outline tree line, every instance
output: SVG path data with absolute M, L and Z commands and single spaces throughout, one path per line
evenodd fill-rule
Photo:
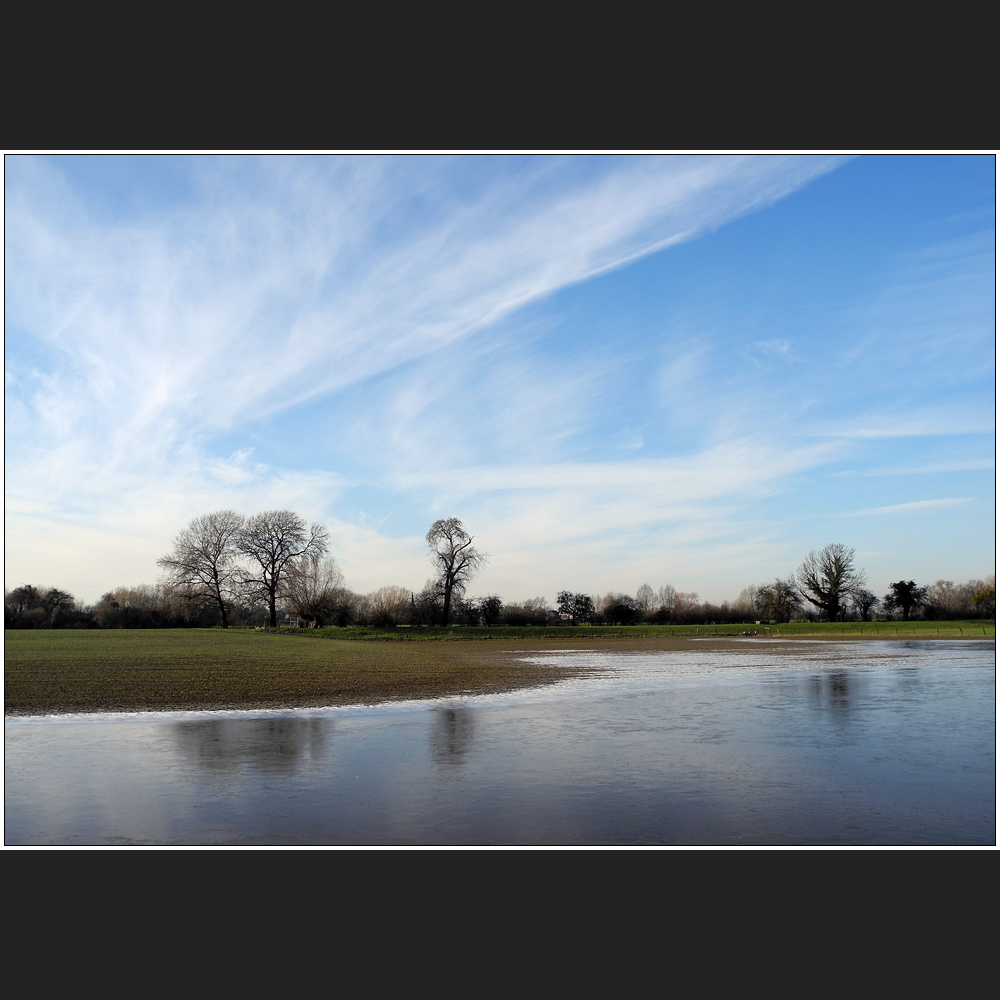
M 733 607 L 736 612 L 761 621 L 784 622 L 819 618 L 828 621 L 865 621 L 921 618 L 935 620 L 995 617 L 995 575 L 957 585 L 951 581 L 939 580 L 931 586 L 919 586 L 912 580 L 901 580 L 890 584 L 887 594 L 880 598 L 867 587 L 866 573 L 855 565 L 855 552 L 842 543 L 830 544 L 819 553 L 810 553 L 796 572 L 786 578 L 744 588 Z
M 466 597 L 471 580 L 489 560 L 457 517 L 435 521 L 425 536 L 434 573 L 419 592 L 394 584 L 364 595 L 346 587 L 343 574 L 330 554 L 327 528 L 308 522 L 290 510 L 270 510 L 249 517 L 224 509 L 194 519 L 175 537 L 172 549 L 157 561 L 164 573 L 160 584 L 115 588 L 92 606 L 83 606 L 63 590 L 26 585 L 5 592 L 5 628 L 125 628 L 265 626 L 292 623 L 313 627 L 358 625 L 387 628 L 399 626 L 608 624 L 612 625 L 871 620 L 875 618 L 934 619 L 992 618 L 995 614 L 995 578 L 957 584 L 943 579 L 923 588 L 911 580 L 894 582 L 882 599 L 867 589 L 866 573 L 855 564 L 855 551 L 840 542 L 808 555 L 794 574 L 745 588 L 734 603 L 700 602 L 698 594 L 642 584 L 634 595 L 618 592 L 593 595 L 566 590 L 559 592 L 553 608 L 543 596 L 507 603 L 498 595 Z

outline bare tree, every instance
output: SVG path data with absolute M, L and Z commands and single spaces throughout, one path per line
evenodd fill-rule
M 934 618 L 955 620 L 973 617 L 993 617 L 995 605 L 995 577 L 991 576 L 985 579 L 975 579 L 959 585 L 947 580 L 938 580 L 926 589 L 926 594 L 922 601 L 925 616 Z
M 140 584 L 135 586 L 118 587 L 104 594 L 93 609 L 92 620 L 101 628 L 144 628 L 207 627 L 216 621 L 214 607 L 195 598 L 183 588 L 169 586 Z
M 505 605 L 501 615 L 501 620 L 504 624 L 517 626 L 532 625 L 546 625 L 549 619 L 548 603 L 544 597 L 536 597 L 519 602 Z
M 671 584 L 667 584 L 660 587 L 657 592 L 656 601 L 658 607 L 666 609 L 668 613 L 672 613 L 677 596 L 675 588 Z
M 488 556 L 472 547 L 473 536 L 468 534 L 462 521 L 456 517 L 435 521 L 426 537 L 431 553 L 431 559 L 438 572 L 437 583 L 443 597 L 442 617 L 444 626 L 448 626 L 453 593 L 463 593 L 468 582 L 479 568 L 486 564 Z
M 743 588 L 732 608 L 733 613 L 739 617 L 753 620 L 761 617 L 761 588 L 757 585 L 749 585 Z
M 94 609 L 94 619 L 101 628 L 141 628 L 158 627 L 162 624 L 163 586 L 141 584 L 129 587 L 125 586 L 118 587 L 102 595 Z
M 167 571 L 170 586 L 183 589 L 202 603 L 211 606 L 219 612 L 223 629 L 229 626 L 229 610 L 236 597 L 236 591 L 240 576 L 236 543 L 245 522 L 244 516 L 231 510 L 222 510 L 196 518 L 175 538 L 173 551 L 156 562 Z
M 276 605 L 286 575 L 290 567 L 299 560 L 322 556 L 328 548 L 329 533 L 325 527 L 315 523 L 307 529 L 306 521 L 291 511 L 273 510 L 260 513 L 250 518 L 239 533 L 237 546 L 249 561 L 253 569 L 245 577 L 246 582 L 267 601 L 271 628 L 277 625 Z
M 646 617 L 651 621 L 657 624 L 665 624 L 670 621 L 674 613 L 677 596 L 676 589 L 671 585 L 667 584 L 659 587 L 653 596 L 650 608 L 646 612 Z M 639 593 L 637 593 L 637 601 L 639 598 Z
M 841 543 L 827 545 L 820 553 L 810 552 L 795 575 L 801 596 L 810 603 L 823 611 L 831 622 L 837 620 L 846 601 L 855 591 L 864 586 L 866 579 L 864 571 L 856 568 L 854 564 L 855 550 Z
M 863 621 L 869 621 L 873 614 L 877 612 L 880 602 L 877 596 L 872 592 L 862 587 L 858 587 L 853 593 L 851 599 L 852 608 L 856 615 Z
M 699 600 L 699 594 L 696 592 L 676 592 L 674 598 L 672 617 L 673 620 L 682 620 L 686 618 L 690 618 L 695 612 L 698 606 Z
M 386 627 L 393 627 L 399 624 L 408 613 L 411 600 L 411 590 L 401 586 L 390 585 L 382 587 L 367 596 L 367 615 L 370 625 Z
M 349 593 L 343 585 L 344 575 L 333 559 L 314 554 L 296 560 L 288 565 L 282 587 L 282 595 L 289 610 L 312 627 L 321 627 L 336 616 L 338 612 L 349 600 Z
M 411 624 L 420 626 L 429 625 L 437 625 L 441 622 L 443 599 L 441 589 L 436 580 L 430 578 L 419 593 L 411 593 L 410 607 L 408 616 Z

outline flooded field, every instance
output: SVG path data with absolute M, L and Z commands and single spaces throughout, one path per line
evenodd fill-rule
M 370 706 L 259 712 L 169 712 L 8 718 L 5 723 L 6 844 L 501 845 L 980 845 L 995 843 L 995 654 L 993 641 L 846 642 L 733 640 L 731 650 L 714 645 L 666 652 L 535 652 L 525 657 L 542 664 L 573 662 L 585 668 L 584 676 L 527 692 Z

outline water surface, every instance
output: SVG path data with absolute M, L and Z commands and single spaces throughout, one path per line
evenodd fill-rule
M 174 844 L 847 845 L 851 844 L 978 845 L 995 843 L 995 658 L 993 642 L 831 642 L 734 640 L 732 653 L 699 648 L 655 654 L 600 651 L 534 654 L 536 662 L 576 662 L 586 669 L 582 677 L 533 691 L 378 706 L 268 712 L 148 713 L 6 719 L 6 844 Z

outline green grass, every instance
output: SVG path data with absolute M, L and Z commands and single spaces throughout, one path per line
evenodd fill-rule
M 976 620 L 951 622 L 901 622 L 795 623 L 772 625 L 737 624 L 733 625 L 543 626 L 497 627 L 455 626 L 448 628 L 426 627 L 402 627 L 395 629 L 382 629 L 357 627 L 312 629 L 285 627 L 272 631 L 283 634 L 344 640 L 379 641 L 482 640 L 600 638 L 668 638 L 758 635 L 803 636 L 840 636 L 946 638 L 995 636 L 995 621 Z

